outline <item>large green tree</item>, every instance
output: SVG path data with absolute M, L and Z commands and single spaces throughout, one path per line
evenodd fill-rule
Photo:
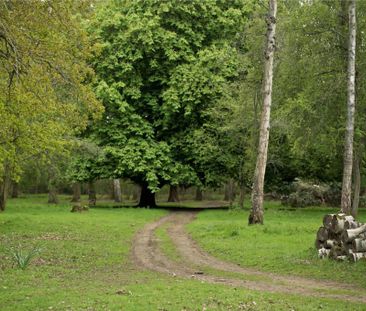
M 101 107 L 96 99 L 88 82 L 93 78 L 93 73 L 86 63 L 86 59 L 91 52 L 86 33 L 81 26 L 81 13 L 86 13 L 90 8 L 87 2 L 54 0 L 46 1 L 14 1 L 0 0 L 0 7 L 0 172 L 0 211 L 5 208 L 7 190 L 11 179 L 18 180 L 23 162 L 31 158 L 36 158 L 40 161 L 47 158 L 50 154 L 63 151 L 69 140 L 70 136 L 86 127 L 90 118 L 96 115 L 101 111 Z
M 155 206 L 154 192 L 165 184 L 201 185 L 217 182 L 219 174 L 225 171 L 225 163 L 219 155 L 220 148 L 204 134 L 203 127 L 209 117 L 207 112 L 222 96 L 226 83 L 238 75 L 239 64 L 237 48 L 234 43 L 238 39 L 237 34 L 242 31 L 251 7 L 249 1 L 159 1 L 155 0 L 139 1 L 124 1 L 112 1 L 99 12 L 97 21 L 90 28 L 95 37 L 99 51 L 93 62 L 98 78 L 96 93 L 105 105 L 104 119 L 94 127 L 91 135 L 104 150 L 105 174 L 114 177 L 128 177 L 142 186 L 140 205 Z

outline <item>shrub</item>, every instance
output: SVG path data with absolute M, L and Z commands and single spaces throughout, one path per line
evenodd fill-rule
M 41 248 L 37 246 L 36 246 L 29 250 L 28 251 L 23 249 L 21 245 L 19 245 L 18 248 L 12 248 L 9 250 L 12 257 L 16 266 L 21 269 L 24 270 L 27 268 L 33 258 L 37 255 L 41 253 Z
M 326 184 L 318 184 L 316 183 L 303 181 L 298 179 L 291 186 L 292 190 L 290 194 L 282 198 L 282 203 L 294 207 L 302 207 L 326 204 L 334 206 L 338 206 L 340 204 L 341 190 L 339 184 L 336 183 L 328 185 Z

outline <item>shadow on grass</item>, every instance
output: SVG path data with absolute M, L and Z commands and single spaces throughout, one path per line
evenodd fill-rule
M 200 211 L 209 209 L 216 210 L 228 210 L 230 207 L 227 202 L 215 201 L 207 201 L 203 202 L 197 201 L 198 202 L 193 201 L 189 201 L 185 202 L 184 201 L 175 203 L 165 202 L 158 202 L 156 207 L 150 209 L 158 209 L 178 211 Z M 109 209 L 124 208 L 151 208 L 149 207 L 141 207 L 137 206 L 137 203 L 126 202 L 126 203 L 105 204 L 101 203 L 91 208 Z

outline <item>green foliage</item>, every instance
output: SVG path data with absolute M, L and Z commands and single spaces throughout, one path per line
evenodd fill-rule
M 112 176 L 126 176 L 139 183 L 144 181 L 148 182 L 150 189 L 155 191 L 166 183 L 187 185 L 217 183 L 216 177 L 224 171 L 222 162 L 214 156 L 221 151 L 216 141 L 203 134 L 202 128 L 208 120 L 207 109 L 215 105 L 223 94 L 226 83 L 238 75 L 239 63 L 238 52 L 233 44 L 244 24 L 251 9 L 251 4 L 244 1 L 219 2 L 201 1 L 150 1 L 112 1 L 98 12 L 96 21 L 90 25 L 90 31 L 94 35 L 98 52 L 95 56 L 93 62 L 98 78 L 96 93 L 105 106 L 104 119 L 94 127 L 92 137 L 103 149 L 105 153 L 104 165 Z
M 65 151 L 69 141 L 70 135 L 77 133 L 86 127 L 90 119 L 99 115 L 102 109 L 91 88 L 90 83 L 93 79 L 93 71 L 86 65 L 86 60 L 91 53 L 89 41 L 81 25 L 81 16 L 88 11 L 88 3 L 70 0 L 64 1 L 32 1 L 23 2 L 15 1 L 0 1 L 0 17 L 1 21 L 0 30 L 0 119 L 2 125 L 0 131 L 0 176 L 9 175 L 14 179 L 18 179 L 24 162 L 30 159 L 41 161 L 45 160 L 51 154 Z
M 328 184 L 315 183 L 310 181 L 297 180 L 290 185 L 288 195 L 282 196 L 282 203 L 289 205 L 293 207 L 298 207 L 315 206 L 323 204 L 327 204 L 331 206 L 340 206 L 341 191 L 341 187 L 338 183 Z

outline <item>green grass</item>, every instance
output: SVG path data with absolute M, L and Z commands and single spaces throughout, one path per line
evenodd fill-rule
M 317 229 L 321 226 L 324 214 L 337 211 L 335 209 L 325 208 L 307 208 L 292 210 L 285 209 L 278 203 L 267 201 L 265 213 L 265 225 L 248 226 L 247 222 L 249 211 L 224 211 L 220 210 L 212 211 L 204 211 L 200 213 L 195 221 L 187 226 L 192 235 L 206 251 L 220 258 L 237 263 L 243 266 L 252 267 L 271 272 L 296 275 L 327 280 L 341 281 L 366 287 L 366 262 L 355 263 L 345 262 L 337 262 L 329 260 L 319 260 L 314 245 Z M 359 217 L 360 221 L 366 222 L 366 211 L 361 209 Z
M 62 198 L 61 204 L 56 206 L 45 204 L 46 196 L 34 196 L 9 201 L 8 209 L 0 215 L 0 310 L 182 310 L 268 310 L 365 310 L 364 305 L 307 297 L 299 297 L 292 295 L 266 293 L 203 283 L 193 280 L 180 279 L 148 271 L 137 270 L 131 263 L 129 256 L 131 240 L 135 232 L 145 224 L 162 216 L 167 212 L 163 210 L 120 208 L 97 208 L 85 213 L 70 213 L 70 207 L 66 197 Z M 221 211 L 203 212 L 191 227 L 202 243 L 206 240 L 202 235 L 211 224 L 222 232 L 224 223 L 232 219 L 238 228 L 233 230 L 244 230 L 245 225 L 239 225 L 239 214 Z M 41 247 L 42 251 L 24 271 L 12 266 L 11 256 L 6 252 L 10 247 L 20 245 L 24 248 Z M 221 237 L 217 243 L 218 250 L 223 245 Z M 174 250 L 168 248 L 167 253 L 174 254 Z M 200 222 L 204 224 L 205 228 L 199 228 Z M 212 240 L 216 239 L 218 235 L 212 235 Z M 241 237 L 241 232 L 234 238 Z

